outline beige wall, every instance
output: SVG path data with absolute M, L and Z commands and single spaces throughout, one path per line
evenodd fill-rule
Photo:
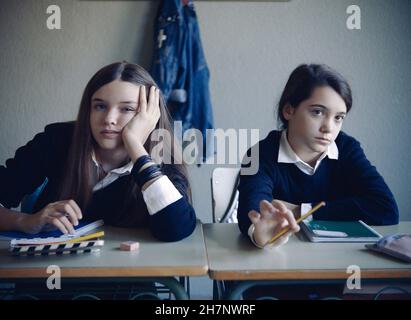
M 275 126 L 273 108 L 292 69 L 302 62 L 325 62 L 343 73 L 351 82 L 354 94 L 354 106 L 344 125 L 346 131 L 360 139 L 370 160 L 375 164 L 390 186 L 399 204 L 401 219 L 411 221 L 411 200 L 409 183 L 411 179 L 409 141 L 411 134 L 411 114 L 409 110 L 411 74 L 411 24 L 410 20 L 411 4 L 409 0 L 365 0 L 359 1 L 293 0 L 289 2 L 197 2 L 196 7 L 199 18 L 203 43 L 211 74 L 211 89 L 216 127 L 225 128 L 261 128 L 261 138 Z M 82 91 L 87 81 L 98 68 L 113 61 L 125 59 L 148 66 L 152 49 L 152 26 L 157 6 L 157 1 L 120 1 L 2 0 L 0 8 L 0 164 L 13 155 L 17 147 L 24 144 L 50 122 L 70 120 L 75 118 Z M 199 217 L 206 222 L 211 220 L 211 208 L 209 179 L 214 166 L 190 167 L 195 207 Z M 349 32 L 346 27 L 346 7 L 353 3 L 358 4 L 362 11 L 362 30 Z M 53 31 L 46 28 L 46 7 L 51 4 L 58 4 L 62 12 L 62 29 Z

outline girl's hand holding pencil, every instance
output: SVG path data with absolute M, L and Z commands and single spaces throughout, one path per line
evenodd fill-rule
M 275 247 L 285 244 L 288 240 L 290 236 L 300 230 L 298 223 L 305 219 L 325 204 L 324 202 L 321 202 L 312 209 L 297 220 L 295 219 L 294 215 L 288 206 L 280 200 L 273 200 L 271 203 L 265 200 L 260 202 L 260 213 L 253 210 L 249 212 L 249 217 L 255 228 L 253 236 L 256 244 L 261 247 L 264 247 L 268 245 Z
M 294 233 L 299 231 L 299 227 L 291 210 L 280 200 L 274 200 L 271 202 L 264 200 L 260 202 L 260 212 L 254 211 L 255 210 L 250 211 L 248 215 L 255 228 L 253 234 L 255 243 L 261 247 L 265 246 L 272 238 L 275 235 L 285 228 L 289 227 L 291 228 L 272 244 L 272 246 L 279 246 L 285 244 L 290 236 Z
M 326 202 L 322 201 L 313 208 L 308 212 L 299 218 L 296 222 L 298 224 L 312 214 L 321 207 L 325 205 L 325 203 Z M 273 243 L 283 235 L 290 231 L 290 227 L 287 227 L 285 228 L 274 236 L 274 237 L 267 242 L 266 245 L 269 245 Z

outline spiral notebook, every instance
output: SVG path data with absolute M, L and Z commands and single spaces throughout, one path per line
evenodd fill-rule
M 17 246 L 11 245 L 9 249 L 10 253 L 15 256 L 42 256 L 53 255 L 74 254 L 95 252 L 100 250 L 104 244 L 104 240 L 92 240 L 90 241 L 84 241 L 72 243 L 51 244 L 45 245 L 15 245 Z

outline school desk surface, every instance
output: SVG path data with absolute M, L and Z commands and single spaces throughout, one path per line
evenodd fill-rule
M 50 276 L 47 272 L 47 266 L 56 265 L 60 267 L 62 279 L 66 278 L 87 279 L 98 278 L 102 279 L 107 278 L 119 280 L 129 278 L 156 278 L 164 282 L 175 277 L 201 276 L 207 274 L 208 267 L 206 257 L 202 225 L 198 223 L 194 232 L 187 238 L 177 242 L 161 242 L 152 237 L 147 229 L 131 229 L 104 227 L 105 234 L 104 239 L 105 243 L 101 251 L 74 255 L 48 256 L 11 256 L 8 250 L 9 241 L 0 241 L 0 280 L 21 280 L 25 278 L 46 278 Z M 120 250 L 120 244 L 125 241 L 137 241 L 141 244 L 137 251 L 128 252 Z
M 242 291 L 251 286 L 258 284 L 258 281 L 271 281 L 275 283 L 297 283 L 305 281 L 317 282 L 338 280 L 345 281 L 351 274 L 348 268 L 352 266 L 359 266 L 362 279 L 399 279 L 403 281 L 411 281 L 411 264 L 367 250 L 362 243 L 313 243 L 306 240 L 302 234 L 291 236 L 287 244 L 278 248 L 268 249 L 261 249 L 254 247 L 248 239 L 239 232 L 238 224 L 207 224 L 203 226 L 209 265 L 209 277 L 215 280 L 239 280 L 236 285 L 243 286 L 231 295 L 226 291 L 226 298 L 238 298 Z M 411 222 L 399 222 L 401 224 L 392 226 L 372 227 L 383 236 L 393 233 L 411 233 Z

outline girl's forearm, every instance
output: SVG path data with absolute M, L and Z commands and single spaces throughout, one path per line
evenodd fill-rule
M 27 215 L 27 214 L 16 211 L 11 210 L 3 207 L 0 207 L 0 230 L 3 231 L 20 231 L 23 229 L 22 226 L 24 220 Z

